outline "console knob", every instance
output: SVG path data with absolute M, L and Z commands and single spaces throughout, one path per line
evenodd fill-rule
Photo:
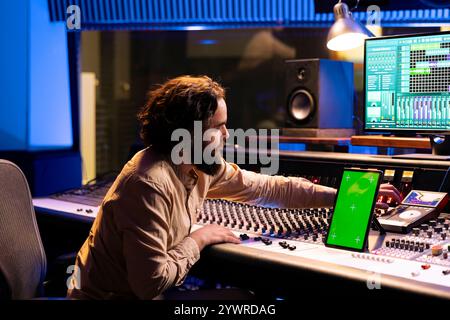
M 443 251 L 443 247 L 440 245 L 436 245 L 431 248 L 432 252 L 433 257 L 434 256 L 438 256 L 441 255 Z

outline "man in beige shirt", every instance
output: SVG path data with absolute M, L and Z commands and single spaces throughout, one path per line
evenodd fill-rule
M 71 279 L 73 288 L 68 291 L 68 297 L 82 299 L 153 299 L 171 287 L 181 285 L 190 269 L 199 258 L 201 250 L 208 245 L 225 242 L 239 244 L 239 239 L 227 228 L 216 225 L 207 225 L 191 233 L 192 226 L 205 198 L 219 198 L 259 205 L 276 205 L 280 207 L 328 207 L 333 205 L 336 189 L 314 184 L 302 178 L 263 175 L 244 170 L 216 155 L 220 161 L 213 164 L 196 164 L 184 163 L 175 165 L 170 153 L 176 142 L 171 141 L 171 133 L 178 128 L 192 129 L 192 122 L 200 120 L 208 128 L 216 129 L 224 140 L 229 136 L 226 128 L 227 114 L 223 88 L 209 78 L 184 76 L 170 80 L 150 93 L 148 101 L 139 115 L 142 126 L 141 134 L 148 147 L 135 155 L 124 167 L 105 197 L 88 238 L 77 255 L 75 273 Z M 382 185 L 379 193 L 391 196 L 400 202 L 399 192 L 390 185 Z

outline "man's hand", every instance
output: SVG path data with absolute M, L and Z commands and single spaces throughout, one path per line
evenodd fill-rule
M 191 233 L 190 236 L 197 244 L 200 250 L 200 251 L 205 247 L 209 245 L 220 243 L 226 243 L 224 242 L 239 244 L 241 240 L 236 236 L 228 229 L 222 226 L 214 224 L 210 224 L 203 227 Z
M 388 183 L 386 183 L 380 185 L 378 196 L 382 196 L 391 197 L 394 202 L 399 203 L 402 201 L 402 197 L 399 191 L 392 185 Z M 388 209 L 389 205 L 385 203 L 377 202 L 376 207 L 382 209 Z

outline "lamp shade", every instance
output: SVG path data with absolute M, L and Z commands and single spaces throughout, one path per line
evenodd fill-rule
M 373 36 L 373 34 L 366 28 L 358 22 L 354 20 L 346 4 L 340 2 L 334 6 L 335 21 L 329 31 L 327 39 L 327 48 L 334 51 L 342 51 L 352 49 L 361 46 L 366 38 Z

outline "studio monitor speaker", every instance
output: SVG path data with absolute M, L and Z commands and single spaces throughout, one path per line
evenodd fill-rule
M 285 97 L 286 104 L 285 115 L 285 127 L 290 128 L 338 129 L 351 129 L 353 126 L 353 116 L 354 94 L 353 64 L 349 62 L 328 60 L 326 59 L 304 59 L 300 60 L 286 60 Z

